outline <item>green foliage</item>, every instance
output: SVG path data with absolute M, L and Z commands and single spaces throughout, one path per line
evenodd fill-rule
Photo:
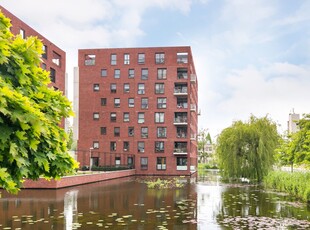
M 232 126 L 224 129 L 218 138 L 218 144 L 217 142 L 216 152 L 219 162 L 219 166 L 223 179 L 238 179 L 242 177 L 260 182 L 265 174 L 272 168 L 274 161 L 274 151 L 277 146 L 279 137 L 276 128 L 276 124 L 266 117 L 262 118 L 258 118 L 251 116 L 249 121 L 245 123 L 241 121 L 234 122 Z
M 73 171 L 77 164 L 74 160 L 67 152 L 67 144 L 68 136 L 59 125 L 63 117 L 67 117 L 73 114 L 70 103 L 61 93 L 48 86 L 50 82 L 49 73 L 40 67 L 41 62 L 40 59 L 42 52 L 42 43 L 36 37 L 29 37 L 25 40 L 18 36 L 13 36 L 9 30 L 10 24 L 9 20 L 0 12 L 0 186 L 9 191 L 15 193 L 17 192 L 24 178 L 37 179 L 41 176 L 48 178 L 58 178 Z
M 288 135 L 288 137 L 283 139 L 282 143 L 277 152 L 277 156 L 278 160 L 281 165 L 287 165 L 289 164 L 293 166 L 294 164 L 299 165 L 303 165 L 310 168 L 310 114 L 306 114 L 303 119 L 298 122 L 299 130 L 298 132 Z
M 184 185 L 185 184 L 180 181 L 180 178 L 175 177 L 175 178 L 168 179 L 164 179 L 156 178 L 158 179 L 145 180 L 144 183 L 146 183 L 148 188 L 151 189 L 160 189 L 177 188 L 182 188 Z
M 307 202 L 310 202 L 310 172 L 305 173 L 301 172 L 295 172 L 293 173 L 289 172 L 275 171 L 271 171 L 268 175 L 264 177 L 264 183 L 265 187 L 288 193 L 293 196 Z

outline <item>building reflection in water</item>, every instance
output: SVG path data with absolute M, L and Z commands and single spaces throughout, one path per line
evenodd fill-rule
M 73 225 L 73 223 L 78 223 L 78 211 L 77 206 L 78 190 L 72 190 L 67 192 L 66 192 L 64 196 L 64 215 L 65 229 L 67 230 L 72 229 Z

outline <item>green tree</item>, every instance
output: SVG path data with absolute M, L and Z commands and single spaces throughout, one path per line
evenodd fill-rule
M 41 62 L 40 59 L 42 52 L 42 43 L 36 37 L 30 37 L 23 39 L 19 36 L 14 36 L 10 31 L 10 21 L 0 11 L 0 186 L 10 192 L 17 193 L 24 178 L 37 179 L 41 176 L 48 178 L 58 178 L 73 171 L 77 167 L 77 163 L 67 152 L 67 141 L 68 137 L 64 130 L 59 125 L 63 117 L 67 117 L 73 114 L 70 103 L 61 93 L 48 86 L 50 82 L 49 73 L 40 67 Z
M 198 140 L 198 146 L 199 160 L 203 163 L 205 162 L 208 156 L 208 154 L 205 147 L 206 147 L 207 143 L 211 143 L 211 137 L 209 133 L 208 133 L 206 129 L 203 129 L 199 131 Z
M 232 126 L 227 128 L 222 131 L 217 140 L 216 152 L 218 156 L 219 164 L 223 178 L 226 179 L 237 179 L 243 177 L 260 182 L 272 167 L 274 162 L 274 151 L 277 146 L 279 137 L 277 131 L 276 124 L 266 117 L 258 118 L 251 116 L 248 122 L 237 121 L 232 124 Z
M 310 114 L 305 114 L 303 118 L 298 123 L 299 131 L 291 135 L 286 144 L 283 148 L 284 148 L 284 156 L 289 159 L 289 164 L 290 162 L 293 170 L 293 164 L 301 165 L 310 166 Z

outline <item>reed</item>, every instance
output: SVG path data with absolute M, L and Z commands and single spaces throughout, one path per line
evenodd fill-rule
M 266 188 L 273 189 L 274 189 L 281 192 L 285 192 L 293 196 L 306 202 L 310 203 L 310 172 L 294 172 L 272 171 L 266 176 L 265 176 L 263 181 Z

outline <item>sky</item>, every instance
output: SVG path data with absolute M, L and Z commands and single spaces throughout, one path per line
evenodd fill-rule
M 97 48 L 147 47 L 170 46 L 191 46 L 198 82 L 199 108 L 201 112 L 198 125 L 200 130 L 205 129 L 209 131 L 212 137 L 219 135 L 224 128 L 231 126 L 233 122 L 238 120 L 247 121 L 251 115 L 258 117 L 268 116 L 271 120 L 277 123 L 280 132 L 287 130 L 287 124 L 289 113 L 295 112 L 301 114 L 310 112 L 310 1 L 304 0 L 127 0 L 1 0 L 1 5 L 65 51 L 67 55 L 67 71 L 69 75 L 69 80 L 73 85 L 73 67 L 77 65 L 77 57 L 78 49 Z

